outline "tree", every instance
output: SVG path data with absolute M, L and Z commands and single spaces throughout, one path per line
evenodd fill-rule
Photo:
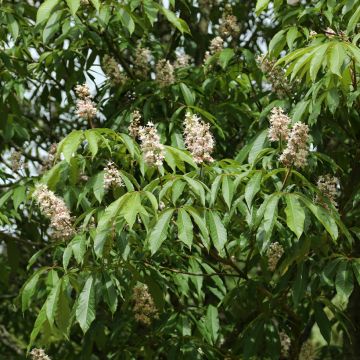
M 299 359 L 315 345 L 316 358 L 357 358 L 359 277 L 358 238 L 359 150 L 357 145 L 360 137 L 358 75 L 360 60 L 357 33 L 360 11 L 358 1 L 266 1 L 248 2 L 174 1 L 164 5 L 152 0 L 114 1 L 47 0 L 40 3 L 3 1 L 1 9 L 1 125 L 0 215 L 1 267 L 1 354 L 19 360 L 32 350 L 32 358 L 42 358 L 36 349 L 42 347 L 55 359 L 189 358 Z

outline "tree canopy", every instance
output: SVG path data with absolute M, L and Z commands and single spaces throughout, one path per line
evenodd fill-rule
M 2 0 L 0 10 L 0 234 L 0 354 L 7 359 L 231 359 L 359 359 L 360 316 L 358 310 L 360 291 L 359 205 L 360 197 L 360 93 L 359 82 L 360 58 L 359 39 L 360 1 L 354 0 L 163 1 L 147 0 L 72 0 L 18 1 Z

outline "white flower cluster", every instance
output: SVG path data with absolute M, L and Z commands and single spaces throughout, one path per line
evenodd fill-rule
M 239 26 L 237 17 L 231 14 L 226 15 L 225 13 L 222 17 L 222 20 L 219 28 L 219 32 L 222 38 L 226 38 L 230 36 L 234 38 L 236 38 L 240 33 L 240 26 Z
M 189 66 L 189 65 L 191 58 L 188 54 L 180 54 L 182 55 L 178 55 L 175 62 L 173 66 L 174 66 L 175 69 L 183 68 Z
M 210 154 L 213 152 L 214 144 L 214 139 L 210 131 L 210 125 L 201 120 L 201 118 L 194 114 L 187 112 L 185 117 L 184 124 L 184 135 L 186 148 L 190 151 L 196 163 L 210 162 L 214 161 Z
M 47 186 L 43 184 L 38 184 L 33 194 L 33 197 L 39 206 L 41 211 L 44 215 L 50 219 L 50 224 L 53 231 L 53 238 L 69 238 L 75 234 L 69 209 L 67 207 L 65 203 L 61 198 L 57 197 L 53 191 L 49 190 Z
M 299 360 L 315 360 L 316 358 L 316 354 L 315 349 L 311 342 L 309 340 L 302 345 L 301 350 L 299 356 Z
M 283 109 L 278 107 L 274 107 L 271 111 L 271 115 L 269 119 L 270 125 L 269 133 L 268 135 L 269 139 L 271 142 L 288 140 L 289 134 L 289 126 L 291 122 L 291 119 L 285 114 L 284 113 Z
M 104 169 L 104 188 L 107 189 L 112 188 L 119 187 L 123 186 L 123 182 L 119 171 L 115 165 L 112 161 L 109 161 Z
M 275 271 L 277 264 L 280 259 L 284 253 L 284 250 L 282 246 L 277 242 L 273 242 L 269 247 L 266 253 L 266 254 L 268 258 L 268 267 L 270 271 Z
M 172 85 L 175 81 L 174 67 L 173 66 L 168 60 L 162 59 L 156 64 L 156 81 L 159 83 L 160 87 L 164 87 Z
M 134 304 L 133 309 L 134 315 L 136 320 L 146 326 L 150 325 L 154 319 L 159 319 L 158 311 L 155 305 L 152 297 L 146 285 L 138 285 L 133 290 L 133 298 Z
M 42 162 L 42 166 L 41 171 L 42 172 L 49 170 L 53 165 L 55 159 L 55 155 L 57 151 L 57 144 L 55 143 L 53 143 L 50 147 L 47 158 Z
M 146 78 L 149 74 L 150 68 L 149 64 L 151 59 L 151 53 L 149 49 L 147 48 L 143 48 L 139 45 L 136 49 L 134 62 L 135 74 L 137 76 L 142 78 Z
M 220 36 L 216 36 L 218 37 L 213 38 L 210 43 L 209 49 L 205 54 L 205 61 L 211 56 L 222 51 L 224 48 L 224 41 Z
M 121 85 L 125 84 L 128 79 L 126 75 L 124 73 L 120 68 L 118 64 L 114 58 L 108 55 L 105 55 L 103 59 L 103 66 L 104 72 L 110 79 L 113 84 L 121 86 Z
M 144 156 L 145 163 L 149 166 L 162 166 L 165 155 L 164 152 L 164 147 L 160 141 L 160 137 L 153 123 L 149 121 L 146 126 L 139 128 L 139 138 L 141 142 L 140 146 Z
M 261 54 L 263 55 L 257 57 L 256 61 L 262 72 L 265 74 L 267 79 L 271 85 L 272 91 L 280 97 L 282 97 L 288 93 L 292 91 L 292 87 L 286 78 L 284 69 L 279 67 L 280 66 L 275 66 L 277 60 L 270 60 L 266 54 Z
M 293 166 L 300 168 L 304 167 L 307 163 L 307 157 L 309 152 L 309 148 L 307 144 L 309 135 L 308 136 L 309 129 L 307 125 L 300 122 L 296 122 L 293 126 L 290 133 L 287 145 L 283 152 L 280 156 L 279 160 L 287 167 Z
M 31 357 L 31 360 L 51 360 L 51 358 L 47 355 L 43 349 L 34 348 L 30 353 Z
M 89 87 L 85 84 L 81 85 L 77 85 L 75 89 L 77 96 L 78 96 L 76 114 L 80 117 L 89 120 L 93 119 L 96 116 L 97 110 L 91 98 Z
M 338 178 L 332 176 L 328 174 L 327 175 L 321 176 L 318 178 L 317 185 L 318 188 L 324 197 L 328 199 L 332 204 L 335 207 L 339 206 L 338 205 L 336 200 L 337 194 L 338 196 L 337 186 L 339 182 Z M 318 194 L 315 201 L 320 204 L 324 206 L 326 208 L 328 208 L 327 204 L 324 201 Z
M 22 160 L 22 156 L 21 152 L 17 151 L 13 151 L 10 156 L 11 168 L 14 172 L 16 172 L 23 168 L 25 163 L 24 162 L 23 158 Z
M 287 359 L 289 357 L 289 353 L 291 345 L 291 341 L 290 338 L 285 332 L 281 331 L 280 333 L 279 331 L 279 335 L 281 350 L 281 355 L 282 357 Z
M 139 133 L 141 116 L 140 112 L 138 110 L 134 110 L 132 113 L 132 120 L 128 128 L 128 130 L 131 136 L 135 139 L 139 136 Z

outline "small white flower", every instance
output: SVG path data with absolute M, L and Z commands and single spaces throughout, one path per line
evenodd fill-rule
M 271 110 L 271 115 L 269 119 L 270 123 L 270 127 L 268 136 L 270 141 L 272 142 L 282 140 L 287 140 L 289 135 L 289 126 L 291 122 L 291 119 L 285 114 L 284 113 L 283 109 L 278 107 L 276 107 Z
M 214 139 L 210 131 L 209 125 L 203 121 L 196 115 L 194 115 L 189 112 L 187 112 L 185 117 L 184 124 L 185 125 L 184 132 L 185 143 L 186 147 L 191 153 L 196 163 L 210 162 L 214 161 L 210 154 L 213 152 L 214 144 Z
M 156 64 L 156 81 L 159 83 L 160 87 L 164 87 L 172 85 L 175 82 L 174 67 L 168 60 L 162 59 Z
M 131 136 L 135 139 L 138 137 L 139 133 L 141 116 L 140 112 L 138 110 L 134 110 L 132 114 L 132 120 L 128 128 L 128 130 Z
M 284 252 L 284 250 L 282 246 L 277 242 L 273 242 L 269 247 L 266 254 L 268 258 L 268 267 L 270 271 L 274 271 L 276 268 L 278 262 L 282 256 Z
M 148 166 L 162 166 L 165 155 L 164 152 L 164 146 L 160 143 L 160 138 L 154 125 L 152 122 L 148 122 L 146 127 L 139 127 L 139 138 L 141 142 L 140 146 L 143 153 L 144 158 L 145 162 Z
M 119 171 L 113 162 L 109 161 L 104 169 L 104 189 L 108 189 L 112 187 L 118 187 L 123 186 L 123 182 Z
M 293 165 L 300 168 L 304 167 L 307 163 L 307 158 L 309 151 L 309 146 L 307 145 L 309 128 L 306 124 L 297 121 L 294 125 L 291 131 L 287 145 L 279 159 L 287 168 Z
M 75 234 L 71 217 L 70 212 L 65 203 L 64 200 L 56 196 L 54 192 L 48 189 L 46 185 L 42 184 L 38 184 L 32 196 L 36 202 L 39 206 L 41 211 L 44 215 L 50 219 L 50 225 L 53 230 L 52 236 L 56 238 L 69 238 Z
M 31 357 L 31 360 L 51 360 L 49 356 L 47 355 L 43 349 L 34 348 L 30 353 Z

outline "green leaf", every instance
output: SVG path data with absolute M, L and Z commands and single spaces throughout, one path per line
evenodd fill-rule
M 211 188 L 210 205 L 211 206 L 213 206 L 215 203 L 217 196 L 218 191 L 220 186 L 220 182 L 222 179 L 222 175 L 218 175 L 212 183 Z
M 223 253 L 224 247 L 227 242 L 227 232 L 219 216 L 216 212 L 211 211 L 207 211 L 207 223 L 209 227 L 210 235 L 213 243 L 215 247 L 219 253 Z
M 19 206 L 26 198 L 26 187 L 24 186 L 19 186 L 17 187 L 16 187 L 13 193 L 13 195 L 12 197 L 15 210 L 16 210 Z
M 37 317 L 32 331 L 30 335 L 30 339 L 29 344 L 27 350 L 29 351 L 37 337 L 39 333 L 43 327 L 47 320 L 45 307 L 46 303 L 44 303 Z
M 19 34 L 19 25 L 14 16 L 10 14 L 6 14 L 8 26 L 10 32 L 14 42 L 16 42 L 17 38 Z
M 145 13 L 151 24 L 152 27 L 154 23 L 157 19 L 158 10 L 155 6 L 152 0 L 144 0 L 143 3 Z
M 193 240 L 193 225 L 190 217 L 188 213 L 182 208 L 181 207 L 178 211 L 177 223 L 178 231 L 178 236 L 180 240 L 190 248 L 191 248 Z
M 350 296 L 354 288 L 353 279 L 352 269 L 348 265 L 347 261 L 343 260 L 340 264 L 338 268 L 335 283 L 335 285 L 337 293 L 347 298 Z
M 83 138 L 83 132 L 80 130 L 76 130 L 71 133 L 64 139 L 61 142 L 58 147 L 58 154 L 63 153 L 65 159 L 69 164 L 73 154 L 74 153 L 75 153 L 79 146 Z
M 226 48 L 220 52 L 218 62 L 223 69 L 225 69 L 230 61 L 235 55 L 235 54 L 234 50 L 230 48 Z
M 352 262 L 352 268 L 356 279 L 359 285 L 360 285 L 360 264 L 359 259 L 357 259 Z
M 293 288 L 292 295 L 295 307 L 297 307 L 304 296 L 308 282 L 308 267 L 303 263 L 302 263 L 297 266 L 296 278 L 293 284 Z
M 170 221 L 174 211 L 174 209 L 168 209 L 161 213 L 156 224 L 152 230 L 149 236 L 149 242 L 151 253 L 152 254 L 154 254 L 160 247 L 163 242 L 166 238 Z
M 270 2 L 270 0 L 257 0 L 255 11 L 256 15 L 258 16 L 261 12 L 267 8 Z
M 275 58 L 279 54 L 286 42 L 285 31 L 286 30 L 280 30 L 280 31 L 276 33 L 272 39 L 269 44 L 269 53 L 271 53 Z
M 5 193 L 0 199 L 0 209 L 3 206 L 12 195 L 13 194 L 13 190 L 10 190 L 6 192 Z
M 310 77 L 313 82 L 315 82 L 317 75 L 318 72 L 324 60 L 326 60 L 325 54 L 329 46 L 329 43 L 325 43 L 317 48 L 316 55 L 312 57 L 312 59 L 310 63 Z
M 287 33 L 287 34 L 286 38 L 289 49 L 292 50 L 293 44 L 297 37 L 299 37 L 301 35 L 298 30 L 297 27 L 293 26 L 295 27 L 291 27 Z
M 353 14 L 349 20 L 346 31 L 347 33 L 348 34 L 349 34 L 354 31 L 354 30 L 359 22 L 360 16 L 360 6 L 358 6 L 356 11 Z
M 202 240 L 206 248 L 209 249 L 210 245 L 210 241 L 209 234 L 206 224 L 204 220 L 194 208 L 190 206 L 187 206 L 183 208 L 185 209 L 186 207 L 186 210 L 192 217 L 194 221 L 198 227 L 200 231 L 202 236 Z
M 308 200 L 305 196 L 298 194 L 299 198 L 309 209 L 313 214 L 325 228 L 335 242 L 336 238 L 337 240 L 338 234 L 338 229 L 335 221 L 331 215 L 330 212 L 319 206 L 315 205 Z
M 330 49 L 330 50 L 328 54 L 328 62 L 331 72 L 341 77 L 341 70 L 346 54 L 346 53 L 341 43 L 335 43 Z
M 102 257 L 104 246 L 112 227 L 112 223 L 120 210 L 126 198 L 123 196 L 112 203 L 106 208 L 99 221 L 97 226 L 96 231 L 94 242 L 94 247 L 95 253 L 98 257 Z
M 22 309 L 23 313 L 29 307 L 31 299 L 35 292 L 38 281 L 43 272 L 47 270 L 47 268 L 42 268 L 38 270 L 27 280 L 28 281 L 24 284 L 23 288 L 21 292 Z
M 84 256 L 86 252 L 86 238 L 85 234 L 78 234 L 80 235 L 76 235 L 71 242 L 71 245 L 72 251 L 76 260 L 78 264 L 81 264 L 83 261 Z
M 62 280 L 59 280 L 51 290 L 48 296 L 45 305 L 46 303 L 46 315 L 50 325 L 53 326 L 56 313 L 57 309 L 57 306 L 59 298 L 59 293 L 61 288 Z
M 200 200 L 202 205 L 205 206 L 205 191 L 203 186 L 200 182 L 189 177 L 184 175 L 183 178 L 187 182 L 194 193 L 194 194 L 198 196 Z
M 56 11 L 52 14 L 47 22 L 43 32 L 43 42 L 46 44 L 51 40 L 60 27 L 60 19 L 62 15 L 63 10 L 60 10 Z
M 138 213 L 144 213 L 145 211 L 141 204 L 141 200 L 140 193 L 136 192 L 131 192 L 133 193 L 126 193 L 124 203 L 119 214 L 124 217 L 130 228 L 131 229 L 135 223 L 136 219 Z
M 54 7 L 61 1 L 59 0 L 45 0 L 40 6 L 37 12 L 36 19 L 36 24 L 38 24 L 48 19 L 50 16 Z
M 330 344 L 331 338 L 331 324 L 326 314 L 323 309 L 322 305 L 318 303 L 316 303 L 314 307 L 315 317 L 316 322 L 318 325 L 321 333 L 324 338 L 327 342 L 329 344 Z
M 105 194 L 104 181 L 104 171 L 102 171 L 100 172 L 90 179 L 89 184 L 93 189 L 94 194 L 99 203 L 101 203 Z
M 268 130 L 264 130 L 258 135 L 251 148 L 249 152 L 248 159 L 249 163 L 253 163 L 257 156 L 264 147 L 265 144 L 267 139 L 268 134 Z
M 134 32 L 135 28 L 135 24 L 130 13 L 123 8 L 119 11 L 120 19 L 124 27 L 128 30 L 130 35 Z
M 180 88 L 184 98 L 186 105 L 190 106 L 195 104 L 195 96 L 191 91 L 186 84 L 182 83 L 180 83 Z
M 61 332 L 66 336 L 68 336 L 69 326 L 72 319 L 70 305 L 67 290 L 67 281 L 65 281 L 65 278 L 62 278 L 61 284 L 61 288 L 59 294 L 57 306 L 56 316 L 55 321 L 56 319 L 56 324 Z
M 230 177 L 226 175 L 222 177 L 222 194 L 225 202 L 228 207 L 229 211 L 231 208 L 231 204 L 233 196 L 234 189 L 234 185 L 232 181 L 228 178 Z
M 262 176 L 262 172 L 260 171 L 256 171 L 250 179 L 248 183 L 245 188 L 245 200 L 249 209 L 251 208 L 251 206 L 253 199 L 260 189 L 260 187 Z
M 78 10 L 80 6 L 80 0 L 66 0 L 66 2 L 68 6 L 70 9 L 72 15 L 75 15 Z
M 101 141 L 102 137 L 96 132 L 92 130 L 86 130 L 85 133 L 85 137 L 88 142 L 89 149 L 91 153 L 92 157 L 93 160 L 98 151 L 98 143 Z
M 211 337 L 212 343 L 215 344 L 219 334 L 219 326 L 220 328 L 219 321 L 218 310 L 215 306 L 211 305 L 209 305 L 207 310 L 206 319 L 206 327 Z
M 304 230 L 305 214 L 304 210 L 297 198 L 295 194 L 286 194 L 285 198 L 287 206 L 285 210 L 286 215 L 286 219 L 288 227 L 293 231 L 299 239 Z
M 162 12 L 170 23 L 174 26 L 182 33 L 185 33 L 183 32 L 190 34 L 190 29 L 185 21 L 177 17 L 176 14 L 171 11 L 160 5 L 158 5 L 158 9 Z
M 100 0 L 90 0 L 93 5 L 98 12 L 99 12 L 100 6 L 101 5 Z
M 118 304 L 118 299 L 116 290 L 113 282 L 111 278 L 107 273 L 103 273 L 103 283 L 105 288 L 104 299 L 106 303 L 107 303 L 112 314 L 114 314 L 117 308 Z
M 95 298 L 94 279 L 91 274 L 87 279 L 85 284 L 78 298 L 76 310 L 76 319 L 84 333 L 86 333 L 95 318 Z
M 67 270 L 69 263 L 73 253 L 71 243 L 65 248 L 63 255 L 63 260 L 62 258 L 63 266 L 65 271 Z
M 264 213 L 263 224 L 263 228 L 266 234 L 265 238 L 265 242 L 263 242 L 262 247 L 264 249 L 266 248 L 269 241 L 270 241 L 274 225 L 276 221 L 278 212 L 278 202 L 280 198 L 280 194 L 274 194 L 270 196 L 269 200 L 266 205 L 266 207 Z

